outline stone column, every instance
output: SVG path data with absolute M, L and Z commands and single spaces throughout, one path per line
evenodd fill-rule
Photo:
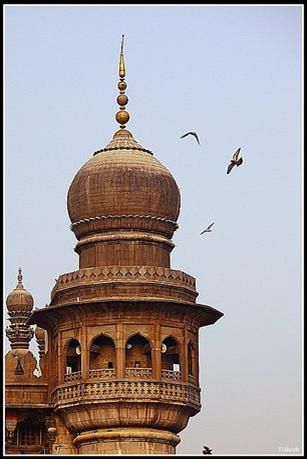
M 184 328 L 184 335 L 182 344 L 181 349 L 181 353 L 180 357 L 182 376 L 182 382 L 187 383 L 188 381 L 188 361 L 187 344 L 188 340 L 187 335 L 187 325 L 185 325 Z
M 116 355 L 116 379 L 123 379 L 125 376 L 125 343 L 123 330 L 123 326 L 121 323 L 116 325 L 116 347 L 115 351 Z
M 156 324 L 155 326 L 154 335 L 154 345 L 152 351 L 152 369 L 153 379 L 157 379 L 160 380 L 161 378 L 161 345 L 160 328 L 160 324 Z
M 64 382 L 64 373 L 65 361 L 64 363 L 65 356 L 63 353 L 63 342 L 62 333 L 63 332 L 59 331 L 58 338 L 58 363 L 57 361 L 58 367 L 58 374 L 59 384 L 63 384 Z
M 90 349 L 88 348 L 87 327 L 84 323 L 81 328 L 81 337 L 80 341 L 81 349 L 81 378 L 85 380 L 88 379 L 89 361 L 89 355 Z

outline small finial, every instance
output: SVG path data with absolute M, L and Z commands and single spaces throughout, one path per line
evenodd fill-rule
M 22 284 L 23 277 L 22 275 L 22 271 L 20 267 L 18 270 L 18 277 L 17 275 L 18 284 Z
M 120 53 L 119 70 L 119 74 L 120 80 L 118 84 L 119 94 L 117 98 L 117 102 L 119 106 L 120 110 L 117 112 L 115 117 L 117 122 L 120 124 L 120 128 L 123 129 L 127 126 L 124 125 L 129 121 L 130 117 L 129 113 L 125 109 L 128 102 L 128 98 L 125 93 L 125 89 L 127 88 L 127 83 L 123 80 L 126 74 L 124 56 L 123 50 L 124 46 L 124 35 L 122 35 L 121 42 Z
M 119 71 L 119 76 L 120 78 L 124 78 L 125 76 L 125 66 L 123 50 L 124 42 L 124 35 L 122 35 L 121 46 L 120 54 Z

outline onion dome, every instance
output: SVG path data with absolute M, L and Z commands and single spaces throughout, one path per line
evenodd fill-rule
M 112 260 L 101 247 L 101 244 L 127 241 L 134 230 L 133 244 L 144 242 L 148 244 L 158 244 L 170 253 L 174 245 L 170 240 L 177 227 L 177 223 L 180 207 L 180 193 L 175 180 L 170 171 L 155 158 L 152 152 L 138 143 L 126 128 L 126 124 L 129 120 L 130 116 L 126 109 L 128 98 L 125 93 L 128 84 L 124 81 L 125 73 L 125 68 L 122 39 L 120 56 L 119 73 L 120 80 L 118 86 L 120 94 L 117 99 L 120 108 L 115 117 L 120 127 L 106 147 L 94 153 L 93 157 L 86 162 L 77 173 L 70 186 L 67 198 L 68 213 L 71 221 L 71 228 L 79 241 L 75 249 L 77 253 L 81 254 L 80 267 L 93 266 L 107 264 L 143 264 L 141 256 L 132 256 L 128 259 L 122 255 Z M 156 265 L 168 265 L 168 261 L 162 256 L 151 261 Z M 121 252 L 122 246 L 117 250 L 114 246 L 114 254 Z M 150 263 L 150 254 L 147 254 L 147 260 L 144 264 Z M 105 235 L 113 231 L 112 238 Z M 97 246 L 101 253 L 97 255 Z M 86 250 L 88 255 L 82 254 Z M 92 244 L 96 245 L 95 251 Z
M 33 297 L 24 287 L 22 283 L 23 278 L 21 268 L 19 268 L 17 278 L 18 282 L 16 288 L 7 296 L 6 303 L 9 314 L 10 326 L 6 328 L 6 336 L 8 337 L 12 349 L 28 349 L 30 340 L 32 339 L 34 333 L 31 327 L 27 323 L 33 308 Z
M 68 210 L 74 231 L 81 223 L 98 221 L 107 217 L 115 217 L 127 215 L 150 216 L 154 218 L 170 220 L 175 224 L 179 214 L 180 202 L 180 194 L 175 180 L 171 174 L 149 151 L 144 148 L 135 140 L 130 132 L 125 129 L 116 132 L 111 142 L 83 165 L 74 178 L 68 193 Z
M 25 289 L 22 283 L 23 278 L 21 268 L 19 268 L 17 278 L 18 282 L 14 290 L 9 293 L 6 300 L 6 303 L 8 311 L 32 311 L 33 307 L 33 298 L 30 292 Z

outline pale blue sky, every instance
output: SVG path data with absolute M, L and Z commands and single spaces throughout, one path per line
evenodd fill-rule
M 198 303 L 208 304 L 224 312 L 225 316 L 214 325 L 200 330 L 200 360 L 203 409 L 182 432 L 177 454 L 200 454 L 205 443 L 217 454 L 278 454 L 280 447 L 301 448 L 302 184 L 302 73 L 301 36 L 302 6 L 112 5 L 44 5 L 40 6 L 6 6 L 5 14 L 5 295 L 16 286 L 17 267 L 23 268 L 25 286 L 32 294 L 38 308 L 48 304 L 55 277 L 78 268 L 78 259 L 73 250 L 76 241 L 70 229 L 66 206 L 67 190 L 75 174 L 94 152 L 108 143 L 117 127 L 115 120 L 120 40 L 122 32 L 127 36 L 125 45 L 130 121 L 127 126 L 142 145 L 150 150 L 173 174 L 181 191 L 182 203 L 178 229 L 174 236 L 175 248 L 172 255 L 172 267 L 197 277 Z M 244 164 L 226 176 L 226 168 L 231 155 L 240 145 Z M 202 142 L 199 147 L 192 137 L 179 138 L 187 130 L 197 131 Z M 211 233 L 200 236 L 200 231 L 214 220 L 215 224 Z

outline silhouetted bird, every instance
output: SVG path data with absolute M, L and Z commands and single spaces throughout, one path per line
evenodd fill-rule
M 203 230 L 200 234 L 202 234 L 206 232 L 211 232 L 212 231 L 211 228 L 214 224 L 214 222 L 210 224 L 207 228 Z
M 203 448 L 203 452 L 201 452 L 205 455 L 211 455 L 212 453 L 212 449 L 211 449 L 204 445 Z
M 231 160 L 229 165 L 228 166 L 227 171 L 227 175 L 231 172 L 232 168 L 236 165 L 237 167 L 241 165 L 243 162 L 243 158 L 238 158 L 240 153 L 241 148 L 237 148 L 239 149 L 233 154 L 233 158 Z
M 196 139 L 199 145 L 200 145 L 200 142 L 198 136 L 196 132 L 187 132 L 187 133 L 181 136 L 180 138 L 183 138 L 189 135 L 193 135 Z

